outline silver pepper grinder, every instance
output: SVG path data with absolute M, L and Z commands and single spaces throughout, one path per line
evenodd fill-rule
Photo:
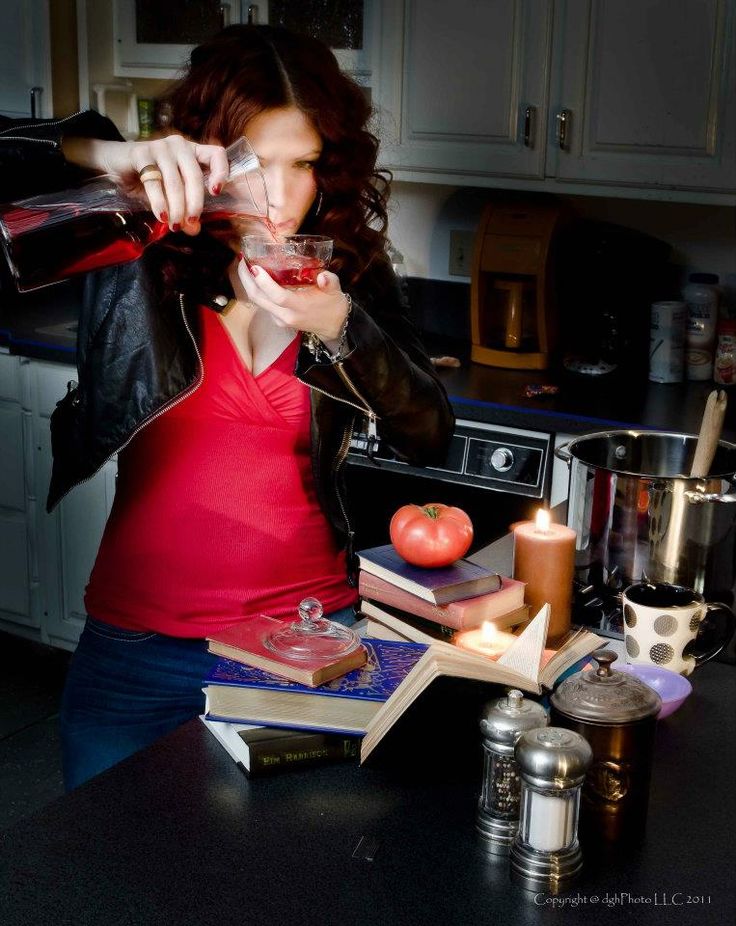
M 511 880 L 530 891 L 557 894 L 570 888 L 582 869 L 582 857 L 577 834 L 581 788 L 592 759 L 592 748 L 579 733 L 559 727 L 549 727 L 526 732 L 519 739 L 515 751 L 522 781 L 519 829 L 512 845 L 510 855 Z
M 496 855 L 507 854 L 519 826 L 520 790 L 519 770 L 514 755 L 514 747 L 524 731 L 545 726 L 548 722 L 547 714 L 541 705 L 533 701 L 524 699 L 521 691 L 514 689 L 505 697 L 490 702 L 485 706 L 481 715 L 480 726 L 483 737 L 484 762 L 483 781 L 476 819 L 476 829 L 486 851 Z

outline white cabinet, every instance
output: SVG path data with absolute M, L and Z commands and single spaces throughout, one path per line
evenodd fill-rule
M 595 193 L 615 189 L 628 195 L 667 195 L 668 191 L 696 191 L 703 199 L 736 192 L 736 128 L 734 30 L 736 0 L 534 0 L 458 0 L 449 6 L 436 0 L 383 0 L 380 62 L 375 87 L 381 112 L 382 162 L 396 171 L 397 179 L 496 185 L 550 191 Z
M 258 3 L 246 3 L 239 0 L 223 3 L 218 0 L 190 0 L 175 11 L 170 0 L 114 0 L 114 74 L 125 77 L 150 77 L 170 79 L 178 76 L 193 48 L 227 25 L 252 21 L 257 23 L 282 22 L 291 29 L 314 34 L 332 46 L 341 67 L 363 83 L 370 83 L 374 29 L 374 0 L 337 0 L 316 10 L 313 4 L 287 2 L 283 0 L 262 0 Z
M 544 133 L 552 7 L 548 0 L 458 0 L 450 4 L 437 0 L 408 0 L 383 4 L 381 20 L 380 66 L 374 94 L 380 109 L 381 160 L 394 168 L 459 175 L 544 176 Z
M 733 104 L 736 69 L 734 65 L 734 0 L 582 0 L 567 0 L 556 3 L 556 26 L 553 56 L 558 76 L 551 99 L 548 173 L 564 181 L 627 184 L 655 187 L 675 187 L 717 191 L 736 190 L 736 108 Z M 567 119 L 564 146 L 560 144 L 558 118 L 565 111 Z
M 45 510 L 51 467 L 50 416 L 75 372 L 73 367 L 0 355 L 0 550 L 0 628 L 67 648 L 74 648 L 84 622 L 84 592 L 112 503 L 115 487 L 116 461 L 109 461 L 99 473 L 67 495 L 50 515 Z
M 50 46 L 49 37 L 49 0 L 3 0 L 0 4 L 0 113 L 14 117 L 26 117 L 31 115 L 33 106 L 37 116 L 51 116 L 52 108 Z M 36 99 L 32 105 L 32 96 Z
M 4 627 L 8 621 L 26 636 L 37 637 L 40 632 L 40 612 L 36 593 L 38 588 L 35 570 L 36 557 L 29 530 L 32 508 L 28 495 L 27 474 L 25 459 L 30 431 L 30 411 L 24 407 L 26 372 L 19 358 L 0 354 L 0 626 Z

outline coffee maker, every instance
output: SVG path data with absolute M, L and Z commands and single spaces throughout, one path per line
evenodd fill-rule
M 584 219 L 577 219 L 570 222 L 558 235 L 557 273 L 560 337 L 564 350 L 563 365 L 571 372 L 591 376 L 599 376 L 619 371 L 646 378 L 648 365 L 650 310 L 652 302 L 672 297 L 677 291 L 671 278 L 672 269 L 668 262 L 671 248 L 668 244 L 644 233 L 615 224 Z
M 563 209 L 553 197 L 504 198 L 500 196 L 485 207 L 477 230 L 471 285 L 471 323 L 472 337 L 471 360 L 495 367 L 537 370 L 548 368 L 557 340 L 557 321 L 553 272 L 555 239 L 563 222 Z

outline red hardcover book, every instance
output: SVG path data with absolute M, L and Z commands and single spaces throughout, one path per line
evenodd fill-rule
M 501 577 L 501 588 L 497 591 L 453 602 L 446 605 L 435 605 L 404 590 L 383 579 L 361 570 L 359 574 L 358 590 L 361 597 L 390 605 L 413 615 L 459 630 L 478 627 L 485 621 L 492 621 L 520 608 L 524 603 L 525 583 L 506 577 Z
M 207 637 L 209 651 L 227 659 L 260 669 L 310 687 L 317 687 L 364 665 L 368 658 L 363 646 L 339 658 L 290 661 L 269 649 L 265 642 L 266 636 L 284 626 L 285 622 L 262 614 Z

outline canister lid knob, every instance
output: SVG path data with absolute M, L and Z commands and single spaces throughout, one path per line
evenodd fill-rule
M 603 650 L 593 654 L 598 667 L 577 673 L 563 681 L 551 696 L 551 702 L 555 710 L 573 720 L 601 724 L 620 724 L 634 722 L 658 714 L 662 704 L 660 696 L 650 687 L 632 675 L 612 669 L 612 664 L 618 656 L 613 651 Z

